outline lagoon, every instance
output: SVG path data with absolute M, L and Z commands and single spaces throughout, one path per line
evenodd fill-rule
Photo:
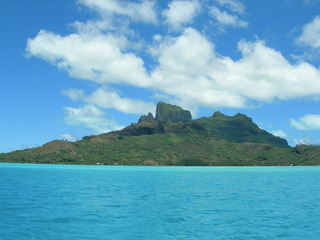
M 0 167 L 0 239 L 6 240 L 39 239 L 51 240 L 88 239 L 97 240 L 101 239 L 124 240 L 146 239 L 159 240 L 199 239 L 203 240 L 228 239 L 264 239 L 317 240 L 320 235 L 320 167 L 156 167 L 112 166 L 46 165 L 30 164 L 10 164 L 2 163 Z

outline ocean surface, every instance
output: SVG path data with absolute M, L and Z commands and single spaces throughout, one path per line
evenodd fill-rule
M 316 240 L 320 239 L 320 167 L 143 167 L 121 166 L 86 166 L 15 164 L 0 164 L 0 240 L 59 240 L 88 239 L 97 240 L 101 239 L 120 240 L 164 240 L 195 239 L 204 240 L 227 239 L 259 240 L 265 239 Z

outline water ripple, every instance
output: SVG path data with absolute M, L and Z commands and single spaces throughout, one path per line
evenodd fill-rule
M 282 240 L 316 240 L 320 234 L 320 184 L 320 168 L 194 168 L 106 167 L 15 165 L 0 165 L 0 235 L 2 240 L 33 239 L 58 240 L 81 239 L 95 240 L 104 239 L 120 240 L 129 239 L 176 240 L 183 239 L 220 240 L 224 239 L 263 240 L 277 239 Z

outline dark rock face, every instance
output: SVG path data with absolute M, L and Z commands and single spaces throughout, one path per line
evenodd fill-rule
M 192 117 L 190 111 L 185 110 L 178 106 L 174 105 L 167 104 L 163 102 L 159 102 L 157 105 L 156 112 L 156 118 L 154 119 L 161 121 L 169 123 L 186 122 L 188 122 L 192 120 Z
M 155 120 L 149 120 L 151 121 L 146 121 L 141 123 L 133 124 L 121 130 L 113 132 L 106 134 L 114 134 L 122 136 L 140 136 L 144 135 L 165 134 L 178 134 L 176 135 L 188 133 L 197 134 L 203 134 L 210 135 L 210 133 L 204 128 L 199 124 L 191 121 L 187 123 L 180 122 L 167 124 L 167 123 L 161 121 Z
M 150 121 L 154 120 L 153 114 L 152 113 L 148 113 L 148 115 L 143 115 L 139 118 L 138 123 L 141 123 L 146 121 Z
M 122 136 L 137 136 L 146 135 L 161 134 L 165 132 L 164 125 L 163 123 L 155 120 L 148 120 L 150 121 L 146 121 L 136 124 L 132 124 L 129 126 L 121 130 L 113 132 L 114 133 L 115 133 Z
M 193 120 L 190 112 L 178 106 L 169 104 L 162 102 L 158 102 L 156 109 L 156 118 L 151 114 L 141 116 L 137 124 L 135 124 L 120 131 L 118 131 L 120 135 L 131 136 L 136 136 L 169 133 L 180 134 L 188 132 L 197 132 L 203 134 L 211 134 L 212 136 L 216 136 L 229 142 L 238 143 L 263 143 L 282 148 L 289 148 L 288 142 L 285 139 L 274 136 L 266 131 L 259 128 L 250 117 L 239 113 L 234 116 L 228 116 L 218 111 L 214 113 L 211 117 L 203 117 L 199 119 Z

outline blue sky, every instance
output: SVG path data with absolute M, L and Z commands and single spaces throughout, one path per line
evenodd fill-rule
M 2 0 L 0 4 L 0 37 L 1 122 L 0 127 L 1 137 L 0 152 L 38 146 L 55 139 L 77 140 L 84 136 L 116 130 L 137 121 L 140 115 L 155 111 L 157 101 L 163 101 L 181 106 L 191 111 L 194 118 L 211 115 L 218 110 L 230 116 L 240 112 L 246 114 L 263 129 L 287 139 L 290 145 L 301 144 L 320 144 L 320 0 L 177 0 L 173 1 L 75 0 L 53 1 L 25 0 Z

